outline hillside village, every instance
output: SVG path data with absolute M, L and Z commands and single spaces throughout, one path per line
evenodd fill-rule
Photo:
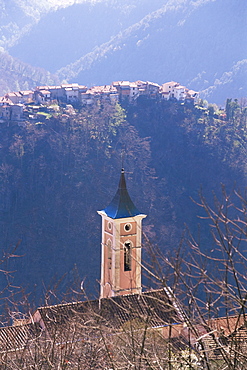
M 34 119 L 45 120 L 51 113 L 58 113 L 60 105 L 70 104 L 73 112 L 73 105 L 78 106 L 83 106 L 92 105 L 99 101 L 107 101 L 112 102 L 127 101 L 132 105 L 140 96 L 145 96 L 152 99 L 167 100 L 186 101 L 194 104 L 198 99 L 200 93 L 189 89 L 177 82 L 171 81 L 160 85 L 156 83 L 146 81 L 146 82 L 139 80 L 135 82 L 123 81 L 118 81 L 114 82 L 110 85 L 88 87 L 76 83 L 66 84 L 62 84 L 58 86 L 39 86 L 32 90 L 13 92 L 8 93 L 0 98 L 0 120 L 3 122 L 7 120 L 14 121 L 22 121 L 26 119 Z

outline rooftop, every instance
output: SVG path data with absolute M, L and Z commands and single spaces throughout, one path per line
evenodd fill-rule
M 96 318 L 98 323 L 105 324 L 109 327 L 117 329 L 121 328 L 124 324 L 133 320 L 138 320 L 147 323 L 149 327 L 159 327 L 180 322 L 181 320 L 177 311 L 163 288 L 139 294 L 134 294 L 124 295 L 108 298 L 97 299 L 92 301 L 82 301 L 56 305 L 52 306 L 46 306 L 36 309 L 50 334 L 55 325 L 58 331 L 58 326 L 62 328 L 73 319 L 80 320 L 85 324 L 88 320 L 88 316 Z
M 129 217 L 133 217 L 141 214 L 132 201 L 129 195 L 126 185 L 124 171 L 122 168 L 119 184 L 118 189 L 113 199 L 109 205 L 103 210 L 107 216 L 112 218 L 113 219 L 124 218 Z
M 34 339 L 39 335 L 40 331 L 40 330 L 37 325 L 33 324 L 29 323 L 31 324 L 27 324 L 18 326 L 12 326 L 4 327 L 0 328 L 0 352 L 13 351 L 20 350 L 26 347 L 28 343 Z

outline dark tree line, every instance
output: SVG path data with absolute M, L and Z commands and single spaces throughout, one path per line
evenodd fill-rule
M 92 291 L 98 288 L 95 282 L 99 275 L 100 263 L 100 223 L 96 211 L 106 206 L 115 192 L 122 163 L 122 150 L 126 151 L 124 162 L 133 183 L 138 179 L 138 192 L 143 193 L 143 180 L 150 182 L 148 178 L 150 150 L 148 140 L 140 138 L 135 128 L 127 123 L 121 107 L 106 104 L 82 110 L 75 116 L 66 116 L 54 117 L 44 124 L 28 122 L 26 127 L 12 126 L 1 126 L 2 147 L 1 176 L 1 247 L 12 245 L 21 240 L 18 253 L 24 256 L 15 262 L 9 262 L 9 268 L 16 271 L 15 277 L 25 285 L 38 285 L 37 297 L 41 294 L 40 289 L 45 291 L 54 275 L 58 278 L 67 273 L 64 283 L 65 285 L 73 279 L 73 271 L 76 263 L 82 277 L 86 276 L 91 285 Z
M 246 109 L 234 107 L 234 118 L 224 116 L 224 112 L 173 102 L 162 102 L 140 99 L 135 106 L 125 105 L 125 112 L 120 105 L 114 106 L 106 103 L 83 108 L 74 115 L 56 115 L 42 123 L 28 121 L 26 127 L 1 125 L 0 129 L 1 137 L 0 191 L 1 233 L 1 245 L 3 250 L 21 241 L 17 252 L 24 257 L 8 262 L 10 271 L 16 271 L 14 281 L 23 286 L 29 285 L 37 304 L 42 291 L 46 291 L 52 279 L 57 280 L 64 276 L 59 289 L 63 292 L 74 278 L 74 269 L 90 286 L 90 290 L 97 292 L 100 267 L 100 221 L 95 211 L 105 207 L 109 203 L 116 191 L 122 160 L 126 171 L 128 188 L 134 202 L 140 210 L 149 215 L 143 227 L 149 238 L 163 250 L 171 253 L 179 241 L 186 221 L 192 232 L 197 232 L 197 224 L 194 220 L 199 211 L 190 198 L 196 199 L 201 185 L 207 199 L 212 199 L 212 190 L 217 194 L 221 183 L 225 183 L 227 188 L 246 186 Z M 203 222 L 200 229 L 201 239 L 208 239 Z

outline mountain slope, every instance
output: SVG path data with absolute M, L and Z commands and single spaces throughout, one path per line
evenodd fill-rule
M 193 88 L 204 89 L 214 84 L 215 79 L 220 78 L 224 72 L 229 71 L 237 62 L 246 58 L 245 38 L 246 26 L 245 18 L 246 8 L 244 1 L 238 0 L 238 7 L 228 0 L 216 0 L 218 1 L 182 2 L 175 6 L 171 2 L 154 12 L 149 14 L 140 21 L 121 32 L 112 39 L 93 50 L 74 63 L 58 71 L 60 78 L 78 80 L 82 83 L 95 84 L 103 84 L 112 80 L 123 79 L 135 80 L 143 77 L 160 83 L 170 80 L 177 80 Z M 204 74 L 204 79 L 194 87 L 192 81 L 200 74 Z M 230 94 L 231 90 L 226 89 L 223 100 Z
M 58 77 L 48 72 L 41 68 L 35 68 L 12 57 L 6 52 L 0 48 L 0 94 L 2 94 L 13 91 L 28 90 L 36 86 L 41 85 L 55 85 L 59 83 Z
M 228 91 L 228 97 L 246 98 L 247 94 L 247 59 L 238 62 L 232 67 L 230 71 L 224 73 L 220 78 L 215 80 L 213 85 L 201 91 L 201 97 L 211 101 L 224 101 L 226 95 L 226 91 Z
M 10 53 L 24 61 L 36 66 L 40 66 L 53 72 L 69 63 L 73 62 L 89 52 L 96 47 L 107 41 L 126 28 L 139 21 L 148 13 L 153 11 L 163 3 L 163 0 L 155 0 L 151 2 L 148 0 L 128 0 L 123 3 L 118 1 L 111 1 L 102 1 L 92 4 L 88 1 L 61 9 L 55 12 L 51 12 L 46 15 L 33 27 L 31 32 L 24 36 L 21 41 L 10 49 Z M 46 51 L 41 54 L 40 50 Z
M 42 3 L 38 0 L 0 0 L 0 46 L 6 48 L 6 49 L 16 44 L 24 35 L 30 31 L 35 24 L 39 22 L 42 17 L 47 13 L 63 8 L 73 5 L 74 3 L 91 2 L 91 0 L 42 0 Z
M 247 26 L 246 22 L 247 8 L 245 0 L 166 0 L 104 0 L 93 1 L 87 0 L 47 0 L 41 3 L 29 0 L 14 0 L 11 4 L 5 0 L 0 0 L 1 20 L 2 21 L 0 43 L 14 57 L 28 64 L 43 68 L 53 73 L 57 71 L 61 80 L 89 85 L 110 83 L 114 80 L 149 80 L 160 83 L 170 80 L 176 80 L 192 89 L 207 90 L 205 93 L 209 100 L 214 99 L 215 103 L 223 104 L 227 97 L 243 97 L 244 85 L 238 86 L 240 73 L 243 80 L 247 78 L 245 68 L 236 68 L 247 58 L 246 45 Z M 228 71 L 232 71 L 231 80 L 223 84 L 218 83 Z

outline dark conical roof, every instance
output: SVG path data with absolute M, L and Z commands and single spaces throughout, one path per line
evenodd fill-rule
M 133 217 L 140 214 L 140 213 L 133 203 L 129 195 L 127 190 L 124 172 L 124 169 L 122 169 L 118 189 L 113 199 L 109 205 L 103 210 L 106 214 L 108 216 L 114 219 L 130 217 Z

